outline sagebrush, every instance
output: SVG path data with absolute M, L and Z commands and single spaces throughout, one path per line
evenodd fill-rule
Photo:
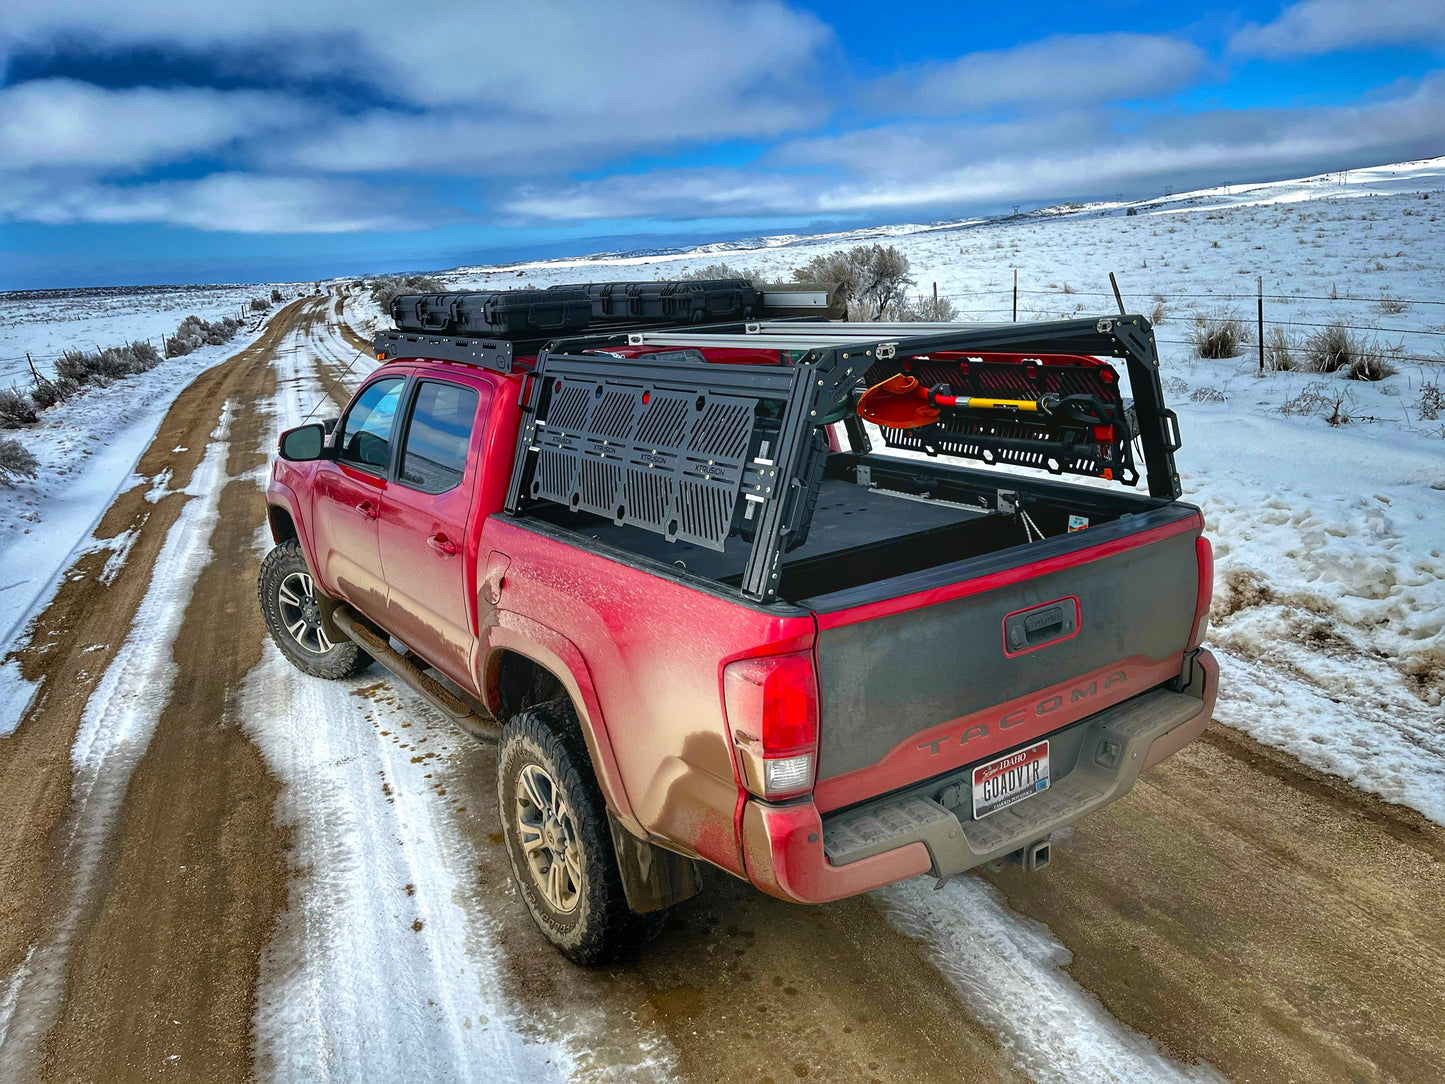
M 854 318 L 854 311 L 872 313 L 858 318 L 879 319 L 896 313 L 905 303 L 907 288 L 916 281 L 909 275 L 910 263 L 908 257 L 893 246 L 873 244 L 818 255 L 793 271 L 793 281 L 812 283 L 837 283 L 837 297 L 848 305 L 850 318 Z
M 424 294 L 445 292 L 446 287 L 440 280 L 426 275 L 412 275 L 408 276 L 390 276 L 379 278 L 373 281 L 370 290 L 371 297 L 384 312 L 390 312 L 392 302 L 398 295 L 418 293 Z
M 768 280 L 764 272 L 757 268 L 737 267 L 721 262 L 680 274 L 676 277 L 682 281 L 695 281 L 737 279 L 746 280 L 756 288 L 765 284 Z
M 0 439 L 0 484 L 13 488 L 14 483 L 22 479 L 33 479 L 37 475 L 39 464 L 35 456 L 17 440 L 13 438 Z
M 160 363 L 161 357 L 152 344 L 144 341 L 137 341 L 125 345 L 92 352 L 73 350 L 66 351 L 56 363 L 55 369 L 58 379 L 77 385 L 107 386 L 116 380 L 148 371 Z
M 30 398 L 16 389 L 0 389 L 0 428 L 15 429 L 34 423 L 37 419 L 34 404 Z

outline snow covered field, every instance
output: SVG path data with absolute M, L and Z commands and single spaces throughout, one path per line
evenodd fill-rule
M 54 362 L 68 349 L 89 351 L 147 339 L 160 349 L 160 337 L 173 335 L 182 319 L 193 314 L 206 320 L 243 316 L 251 323 L 255 315 L 248 306 L 252 298 L 270 299 L 272 289 L 279 289 L 288 300 L 302 290 L 310 291 L 311 284 L 251 285 L 230 285 L 154 288 L 97 288 L 79 291 L 31 291 L 0 295 L 0 388 L 27 388 L 32 381 L 26 356 L 28 352 L 43 375 L 52 376 Z

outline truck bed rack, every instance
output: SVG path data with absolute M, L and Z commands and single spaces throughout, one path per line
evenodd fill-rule
M 1179 446 L 1177 419 L 1164 405 L 1152 328 L 1141 315 L 1018 324 L 840 323 L 786 320 L 594 333 L 555 340 L 540 352 L 523 399 L 524 419 L 505 509 L 518 516 L 539 500 L 719 551 L 734 536 L 751 546 L 740 588 L 746 597 L 765 602 L 777 599 L 783 553 L 804 539 L 827 457 L 826 424 L 844 420 L 855 454 L 867 453 L 869 438 L 853 407 L 858 392 L 907 363 L 919 364 L 945 354 L 958 379 L 983 378 L 976 355 L 997 353 L 1123 358 L 1134 397 L 1132 406 L 1118 398 L 1114 453 L 1083 455 L 1080 443 L 1033 429 L 1007 432 L 1021 421 L 958 421 L 917 430 L 882 430 L 886 444 L 934 455 L 1036 466 L 1058 473 L 1091 474 L 1137 484 L 1130 445 L 1139 439 L 1151 496 L 1173 500 L 1182 493 L 1172 454 Z M 778 365 L 708 363 L 701 351 L 719 348 L 778 350 Z M 1036 381 L 1091 379 L 1083 367 L 1037 365 Z

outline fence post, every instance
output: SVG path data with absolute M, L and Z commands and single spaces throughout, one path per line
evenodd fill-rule
M 1017 322 L 1018 285 L 1018 272 L 1016 267 L 1013 272 L 1013 314 L 1012 316 L 1013 322 Z
M 1259 372 L 1262 376 L 1265 371 L 1264 315 L 1263 308 L 1262 275 L 1258 277 L 1258 309 Z
M 937 283 L 935 280 L 932 284 L 932 288 L 934 312 L 936 314 L 938 306 L 938 292 Z

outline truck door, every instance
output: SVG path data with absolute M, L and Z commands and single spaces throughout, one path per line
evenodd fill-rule
M 379 553 L 377 521 L 385 505 L 392 439 L 406 377 L 397 375 L 375 380 L 360 392 L 336 428 L 332 441 L 338 449 L 338 460 L 319 464 L 313 488 L 314 510 L 313 516 L 319 577 L 328 592 L 339 595 L 373 620 L 384 621 L 387 592 Z
M 491 400 L 491 389 L 483 378 L 444 380 L 429 377 L 415 382 L 400 445 L 398 465 L 378 527 L 381 561 L 389 589 L 387 629 L 464 688 L 471 688 L 470 655 L 475 638 L 471 621 L 471 601 L 476 595 L 477 554 L 466 549 L 476 541 L 467 528 L 481 466 L 482 421 Z

